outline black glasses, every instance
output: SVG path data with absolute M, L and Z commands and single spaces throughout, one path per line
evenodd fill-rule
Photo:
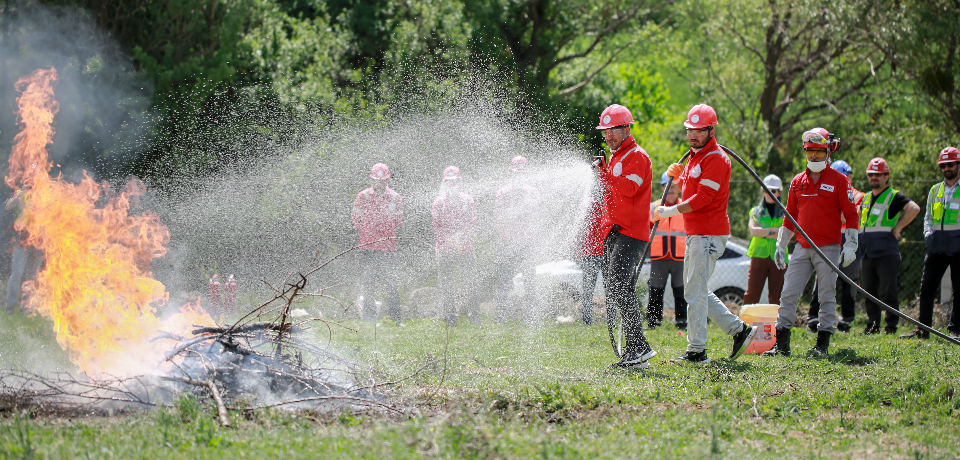
M 952 168 L 958 165 L 958 162 L 950 162 L 948 163 L 940 163 L 939 165 L 940 169 Z

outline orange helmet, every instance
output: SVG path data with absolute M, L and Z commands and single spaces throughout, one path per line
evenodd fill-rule
M 885 173 L 889 173 L 889 168 L 887 162 L 882 158 L 877 157 L 872 159 L 868 164 L 866 171 L 869 174 L 874 173 L 874 174 L 878 173 L 880 174 Z
M 602 112 L 599 123 L 596 129 L 607 129 L 625 125 L 631 125 L 635 123 L 630 112 L 625 106 L 614 104 L 609 106 Z
M 713 108 L 705 104 L 698 104 L 689 111 L 684 126 L 689 129 L 701 129 L 710 126 L 716 126 L 718 123 L 717 114 Z
M 938 164 L 948 163 L 955 162 L 960 162 L 960 152 L 957 148 L 951 147 L 945 147 L 940 153 L 938 157 Z

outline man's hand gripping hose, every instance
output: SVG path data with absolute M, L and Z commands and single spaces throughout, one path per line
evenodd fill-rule
M 953 339 L 941 332 L 923 324 L 918 321 L 887 305 L 865 290 L 845 274 L 815 245 L 811 245 L 820 258 L 824 260 L 838 275 L 842 280 L 859 291 L 867 298 L 890 313 L 894 314 L 915 325 L 922 330 L 929 332 L 955 345 L 960 345 L 960 340 Z M 793 224 L 797 232 L 808 241 L 812 241 L 793 216 L 789 214 L 784 206 L 763 182 L 760 176 L 746 162 L 730 149 L 724 146 L 720 145 L 722 149 L 744 167 L 761 186 L 766 193 L 773 197 L 774 201 L 783 212 L 785 217 Z M 846 250 L 851 241 L 849 237 L 843 249 Z M 778 235 L 778 253 L 779 251 L 780 239 Z
M 840 263 L 841 267 L 847 267 L 856 259 L 857 255 L 859 230 L 857 229 L 847 228 L 849 229 L 844 229 L 845 242 L 842 248 Z

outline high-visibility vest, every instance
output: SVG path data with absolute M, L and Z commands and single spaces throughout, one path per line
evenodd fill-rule
M 944 197 L 945 183 L 941 182 L 931 188 L 928 201 L 933 206 L 927 206 L 933 221 L 935 231 L 947 231 L 960 230 L 960 224 L 958 224 L 958 215 L 960 215 L 960 187 L 957 188 L 952 196 L 945 200 Z M 936 194 L 933 193 L 936 189 Z
M 888 210 L 893 198 L 900 191 L 888 188 L 874 202 L 873 193 L 865 194 L 860 210 L 861 214 L 860 226 L 861 228 L 861 233 L 886 232 L 891 232 L 898 220 L 900 212 L 892 217 L 888 218 Z
M 747 252 L 747 256 L 755 258 L 773 258 L 776 251 L 776 240 L 763 237 L 758 237 L 754 236 L 751 239 Z M 755 221 L 762 228 L 778 228 L 782 226 L 784 217 L 774 218 L 770 215 L 765 206 L 760 205 L 751 209 L 749 214 L 751 220 Z
M 653 238 L 650 243 L 651 248 L 650 253 L 651 260 L 683 260 L 685 253 L 685 234 L 683 222 L 683 218 L 680 214 L 668 218 L 660 220 L 659 224 Z M 651 215 L 659 204 L 659 200 L 651 203 Z

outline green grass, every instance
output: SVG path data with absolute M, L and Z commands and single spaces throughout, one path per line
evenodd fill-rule
M 230 412 L 235 428 L 219 428 L 208 402 L 183 397 L 172 408 L 105 418 L 9 417 L 0 421 L 0 453 L 15 458 L 119 458 L 317 458 L 333 456 L 363 458 L 693 458 L 957 458 L 960 447 L 960 350 L 941 341 L 907 342 L 887 336 L 835 335 L 829 358 L 805 358 L 803 352 L 814 344 L 814 334 L 797 329 L 794 333 L 794 358 L 768 358 L 748 354 L 735 362 L 727 360 L 731 340 L 711 326 L 708 347 L 714 362 L 703 366 L 669 364 L 665 361 L 683 352 L 686 341 L 673 327 L 663 327 L 648 334 L 659 354 L 649 370 L 636 372 L 608 370 L 613 359 L 603 326 L 568 325 L 529 329 L 519 324 L 443 327 L 437 321 L 412 320 L 402 329 L 385 320 L 379 326 L 347 320 L 359 333 L 334 328 L 332 338 L 340 352 L 377 368 L 370 376 L 383 382 L 406 376 L 432 361 L 423 371 L 389 391 L 394 401 L 409 408 L 407 417 L 351 413 L 323 414 L 277 410 L 258 411 L 253 415 Z M 326 340 L 327 330 L 316 330 Z

